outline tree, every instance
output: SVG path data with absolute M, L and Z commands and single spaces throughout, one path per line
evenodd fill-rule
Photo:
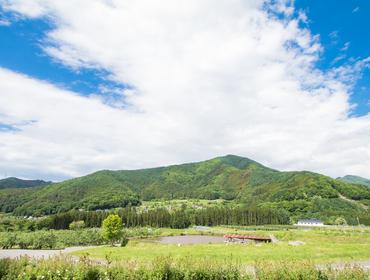
M 112 246 L 121 238 L 122 234 L 123 225 L 122 220 L 118 215 L 114 214 L 111 214 L 103 221 L 102 226 L 102 237 L 110 242 Z

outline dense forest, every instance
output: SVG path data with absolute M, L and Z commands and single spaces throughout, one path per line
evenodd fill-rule
M 349 175 L 345 175 L 347 176 L 336 178 L 341 181 L 354 184 L 358 184 L 368 186 L 370 186 L 370 179 L 367 179 L 359 176 Z
M 97 228 L 101 227 L 103 221 L 109 214 L 114 213 L 118 214 L 122 219 L 123 224 L 128 228 L 145 227 L 149 227 L 158 228 L 162 227 L 182 229 L 192 225 L 205 226 L 235 225 L 242 226 L 275 225 L 287 225 L 298 221 L 292 217 L 289 212 L 283 209 L 252 208 L 221 206 L 214 206 L 209 208 L 199 209 L 186 208 L 174 210 L 169 210 L 165 208 L 160 208 L 143 211 L 135 207 L 122 208 L 108 211 L 83 211 L 75 210 L 34 219 L 17 218 L 13 216 L 1 217 L 0 231 L 26 231 L 47 230 L 51 229 L 60 230 L 69 229 L 73 223 L 78 223 L 82 222 L 83 227 L 92 228 Z M 370 225 L 370 216 L 366 214 L 362 214 L 356 217 L 351 214 L 345 213 L 341 217 L 351 225 L 358 225 L 358 223 Z M 336 213 L 326 212 L 322 218 L 328 224 L 335 224 L 338 217 Z
M 30 188 L 39 186 L 43 186 L 51 184 L 53 182 L 48 182 L 41 180 L 26 180 L 13 177 L 7 177 L 9 178 L 1 179 L 0 180 L 0 189 L 17 188 Z
M 116 213 L 121 217 L 125 227 L 143 227 L 148 226 L 157 228 L 162 227 L 175 228 L 180 229 L 189 227 L 191 225 L 211 226 L 224 225 L 258 225 L 273 224 L 277 225 L 282 224 L 289 224 L 289 213 L 284 210 L 256 209 L 251 209 L 239 207 L 235 208 L 225 207 L 214 207 L 196 210 L 194 209 L 181 209 L 173 211 L 164 208 L 160 208 L 146 211 L 139 211 L 134 207 L 128 207 L 117 210 L 107 211 L 82 211 L 74 210 L 37 219 L 26 220 L 18 218 L 2 218 L 0 231 L 29 231 L 53 229 L 57 230 L 68 229 L 73 222 L 82 221 L 84 226 L 90 228 L 94 228 L 101 227 L 102 222 L 111 212 Z
M 73 209 L 78 209 L 88 211 L 93 210 L 130 207 L 140 205 L 142 201 L 181 199 L 224 199 L 243 205 L 248 208 L 284 209 L 294 217 L 322 217 L 350 215 L 354 217 L 367 216 L 370 203 L 370 188 L 362 185 L 348 183 L 315 173 L 305 171 L 299 172 L 282 172 L 268 168 L 252 160 L 237 156 L 230 155 L 201 162 L 164 167 L 138 170 L 111 171 L 105 170 L 81 177 L 46 186 L 24 189 L 6 189 L 0 190 L 0 211 L 25 216 L 39 216 L 67 212 Z

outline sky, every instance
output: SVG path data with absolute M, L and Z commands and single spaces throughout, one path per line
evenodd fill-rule
M 103 169 L 136 169 L 204 160 L 228 154 L 244 156 L 279 170 L 309 170 L 335 177 L 353 174 L 370 178 L 370 29 L 370 3 L 366 0 L 341 1 L 285 0 L 88 0 L 0 0 L 0 178 L 10 176 L 58 181 Z

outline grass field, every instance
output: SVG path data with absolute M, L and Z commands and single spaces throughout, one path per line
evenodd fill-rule
M 312 261 L 317 263 L 338 262 L 348 262 L 356 260 L 370 260 L 370 233 L 369 229 L 318 229 L 308 230 L 296 229 L 266 230 L 262 229 L 257 231 L 239 228 L 238 229 L 217 227 L 204 234 L 208 234 L 219 235 L 227 233 L 249 234 L 253 235 L 266 236 L 272 234 L 279 239 L 279 243 L 275 244 L 260 244 L 257 246 L 253 244 L 246 245 L 240 244 L 211 244 L 181 245 L 183 246 L 158 244 L 152 239 L 132 239 L 126 247 L 113 247 L 105 246 L 87 249 L 82 251 L 75 252 L 74 255 L 81 256 L 87 255 L 92 258 L 100 259 L 104 259 L 108 256 L 113 260 L 122 261 L 129 260 L 141 262 L 146 262 L 155 260 L 156 258 L 169 256 L 174 259 L 192 258 L 193 260 L 198 259 L 207 259 L 220 262 L 229 261 L 246 264 L 252 264 L 258 261 L 288 261 L 293 260 L 297 261 L 304 260 Z M 194 229 L 182 230 L 160 229 L 159 236 L 168 235 L 191 234 L 197 233 Z M 289 246 L 288 242 L 300 240 L 306 243 L 300 246 Z
M 240 205 L 234 201 L 230 201 L 221 199 L 210 200 L 200 199 L 174 199 L 172 200 L 163 200 L 155 201 L 157 200 L 149 201 L 143 201 L 141 205 L 137 208 L 140 210 L 152 210 L 160 208 L 165 208 L 168 210 L 179 210 L 185 208 L 201 209 L 218 206 L 236 207 Z

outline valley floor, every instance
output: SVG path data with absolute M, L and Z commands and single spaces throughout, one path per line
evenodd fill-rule
M 76 247 L 63 250 L 22 250 L 18 249 L 0 250 L 0 258 L 17 258 L 26 255 L 32 258 L 45 258 L 63 255 L 72 256 L 72 258 L 87 257 L 98 262 L 116 261 L 121 262 L 132 262 L 144 264 L 152 262 L 162 258 L 169 258 L 179 261 L 190 259 L 197 262 L 209 261 L 221 263 L 229 263 L 248 265 L 253 265 L 259 262 L 302 261 L 307 261 L 317 264 L 335 263 L 340 264 L 361 262 L 366 269 L 370 264 L 370 228 L 340 227 L 301 229 L 279 226 L 264 227 L 214 227 L 210 228 L 168 229 L 133 228 L 127 230 L 131 240 L 126 247 L 97 246 L 93 247 Z M 271 236 L 277 239 L 277 243 L 242 244 L 236 243 L 226 243 L 223 234 L 233 234 L 250 235 L 266 237 Z M 149 231 L 152 235 L 146 236 L 140 235 Z
M 141 239 L 132 239 L 126 247 L 117 247 L 103 246 L 72 252 L 72 256 L 83 256 L 87 255 L 91 258 L 96 259 L 106 259 L 107 257 L 112 260 L 121 261 L 147 262 L 164 257 L 169 257 L 180 260 L 180 259 L 189 258 L 200 261 L 204 259 L 220 262 L 230 262 L 248 264 L 252 264 L 259 261 L 311 261 L 317 263 L 321 263 L 350 262 L 362 260 L 370 261 L 370 229 L 353 229 L 349 228 L 337 229 L 300 229 L 264 230 L 253 231 L 240 228 L 237 229 L 216 227 L 211 229 L 207 232 L 202 232 L 203 235 L 212 235 L 221 236 L 226 233 L 232 233 L 249 235 L 266 236 L 272 235 L 278 239 L 278 243 L 244 244 L 237 244 L 221 242 L 219 238 L 212 240 L 213 244 L 205 244 L 201 242 L 197 244 L 185 244 L 174 242 L 174 244 L 165 244 L 156 239 L 151 238 Z M 181 235 L 194 234 L 194 229 L 187 230 L 178 230 L 174 232 L 170 230 L 171 235 Z M 301 245 L 295 246 L 290 244 L 292 241 Z

